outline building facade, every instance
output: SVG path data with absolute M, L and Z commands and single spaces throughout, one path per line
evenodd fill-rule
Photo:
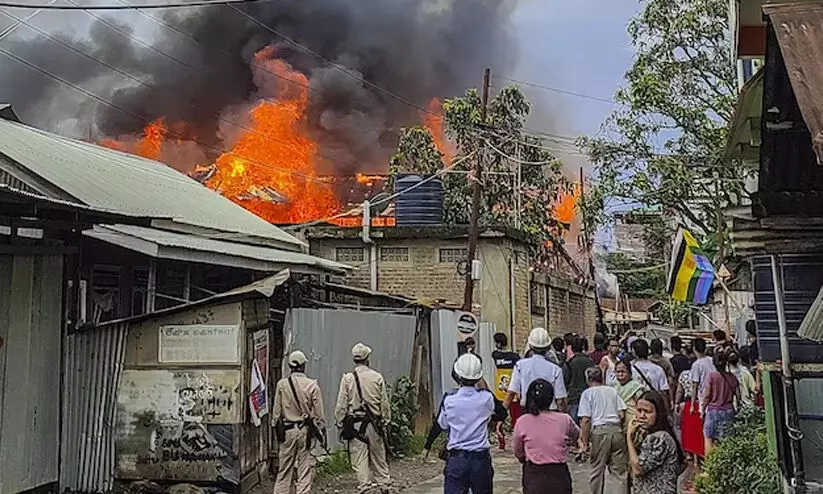
M 430 226 L 371 228 L 368 242 L 364 242 L 361 229 L 326 226 L 313 227 L 304 231 L 311 254 L 354 267 L 345 280 L 351 285 L 422 300 L 459 303 L 463 300 L 467 254 L 468 227 L 434 225 Z M 534 273 L 529 245 L 522 235 L 509 231 L 486 230 L 479 237 L 476 258 L 482 262 L 482 274 L 474 289 L 474 310 L 483 322 L 493 323 L 496 330 L 507 334 L 518 349 L 525 344 L 528 333 L 534 326 L 544 326 L 554 334 L 573 332 L 590 335 L 595 331 L 595 314 L 593 294 L 582 286 L 561 276 Z

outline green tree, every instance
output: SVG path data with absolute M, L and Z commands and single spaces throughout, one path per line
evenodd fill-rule
M 666 275 L 665 266 L 660 266 L 658 262 L 640 262 L 625 254 L 616 252 L 610 252 L 603 257 L 608 271 L 613 273 L 617 278 L 621 293 L 633 298 L 647 298 L 662 299 L 667 298 L 665 291 L 666 287 Z
M 750 173 L 740 162 L 724 160 L 728 120 L 732 117 L 736 95 L 735 74 L 729 57 L 727 0 L 643 0 L 643 11 L 631 21 L 628 28 L 636 53 L 633 65 L 625 75 L 626 85 L 617 91 L 615 98 L 620 107 L 606 121 L 597 136 L 581 140 L 595 166 L 595 181 L 583 210 L 589 222 L 598 226 L 607 220 L 603 206 L 616 203 L 638 203 L 659 208 L 666 214 L 685 224 L 703 239 L 722 240 L 724 232 L 718 232 L 718 213 L 723 208 L 739 204 L 746 195 L 742 180 Z M 659 234 L 665 237 L 670 236 L 671 224 Z
M 524 125 L 531 107 L 517 86 L 509 86 L 502 89 L 489 103 L 485 125 L 481 118 L 481 102 L 478 92 L 473 89 L 467 91 L 464 96 L 446 100 L 443 107 L 446 134 L 455 146 L 459 157 L 474 153 L 483 161 L 481 225 L 514 227 L 524 232 L 537 243 L 547 240 L 557 241 L 559 224 L 552 218 L 552 207 L 559 192 L 568 186 L 561 177 L 561 163 L 541 145 L 540 141 L 524 133 Z M 432 173 L 446 166 L 428 130 L 421 127 L 403 129 L 396 153 L 390 163 L 390 172 Z M 470 159 L 462 166 L 456 167 L 456 173 L 443 174 L 446 222 L 452 224 L 466 224 L 469 220 L 473 174 L 465 172 L 473 167 Z M 525 163 L 519 165 L 519 183 L 517 160 Z M 520 208 L 516 199 L 520 196 Z

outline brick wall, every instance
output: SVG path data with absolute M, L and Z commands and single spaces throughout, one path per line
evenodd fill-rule
M 531 263 L 524 245 L 504 237 L 480 237 L 477 258 L 484 262 L 481 282 L 475 285 L 474 302 L 481 306 L 481 320 L 494 323 L 498 331 L 507 332 L 518 351 L 524 347 L 531 328 L 545 326 L 554 337 L 572 331 L 593 335 L 595 326 L 594 304 L 590 294 L 584 295 L 583 288 L 562 278 L 533 274 L 529 268 Z M 465 239 L 422 238 L 400 239 L 374 238 L 377 246 L 377 291 L 416 298 L 441 299 L 456 303 L 462 303 L 465 279 L 457 273 L 456 264 L 452 259 L 441 259 L 441 249 L 462 249 L 466 247 Z M 343 238 L 310 239 L 310 250 L 313 255 L 354 265 L 360 268 L 347 275 L 346 282 L 357 287 L 369 288 L 370 272 L 370 246 L 357 239 Z M 353 255 L 358 248 L 362 249 L 362 261 L 356 262 L 338 259 L 337 253 Z M 543 311 L 533 312 L 531 301 L 536 294 Z M 514 328 L 510 332 L 512 287 L 514 295 Z

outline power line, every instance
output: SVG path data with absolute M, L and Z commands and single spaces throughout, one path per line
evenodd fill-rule
M 415 189 L 448 172 L 477 153 L 473 151 L 467 155 L 454 160 L 451 164 L 438 170 L 433 174 L 408 188 L 384 198 L 369 204 L 369 206 L 378 206 Z M 362 207 L 356 207 L 347 211 L 328 217 L 300 224 L 290 225 L 287 229 L 293 229 L 313 226 L 318 224 L 325 223 L 331 220 L 351 215 L 362 210 Z
M 521 80 L 497 76 L 494 77 L 498 79 L 522 85 L 546 90 L 568 95 L 605 103 L 616 104 L 614 100 L 572 91 L 540 84 Z
M 281 38 L 296 48 L 319 59 L 326 64 L 353 79 L 394 99 L 419 111 L 436 116 L 440 116 L 440 114 L 428 110 L 393 92 L 367 80 L 351 71 L 339 64 L 335 63 L 288 36 L 264 23 L 253 16 L 239 9 L 233 5 L 227 4 L 228 7 L 234 10 L 257 25 L 277 36 Z
M 109 69 L 163 96 L 157 88 L 135 77 L 128 73 L 92 56 L 61 40 L 47 33 L 7 12 L 0 12 L 4 15 L 13 18 L 36 32 L 68 49 Z M 221 121 L 225 122 L 270 140 L 288 144 L 287 141 L 283 141 L 273 138 L 266 134 L 241 124 L 228 119 L 217 114 L 204 111 L 203 112 L 216 118 Z M 273 165 L 269 165 L 270 168 L 280 170 L 300 177 L 308 181 L 314 181 L 320 183 L 326 183 L 321 180 L 289 169 L 277 167 Z M 202 110 L 192 103 L 186 103 L 195 110 L 201 111 Z
M 156 23 L 166 27 L 183 36 L 195 43 L 201 47 L 206 48 L 204 44 L 192 35 L 169 23 L 152 15 L 142 11 L 140 6 L 128 4 L 125 0 L 116 0 L 121 4 L 135 10 L 141 15 L 151 20 Z M 294 80 L 272 71 L 263 65 L 256 67 L 268 74 L 294 85 L 301 87 L 310 91 L 311 87 L 298 81 Z M 216 46 L 215 45 L 214 49 L 225 56 L 243 63 L 243 64 L 249 63 L 242 58 Z M 307 100 L 312 101 L 308 96 Z
M 30 68 L 35 71 L 53 79 L 93 99 L 99 103 L 112 107 L 136 119 L 148 124 L 150 120 L 117 105 L 87 90 L 51 73 L 44 69 L 12 53 L 0 46 L 0 52 L 10 58 Z M 283 172 L 279 168 L 217 147 L 192 139 L 190 140 L 202 146 L 224 154 L 228 154 L 248 163 L 254 164 L 263 168 L 272 169 Z M 301 176 L 300 172 L 295 172 L 291 170 L 286 170 L 287 174 Z M 172 134 L 182 139 L 186 137 L 172 131 Z M 304 178 L 310 178 L 320 181 L 314 177 L 304 176 Z M 187 180 L 177 179 L 183 182 L 188 182 Z M 165 175 L 162 176 L 169 178 Z
M 119 33 L 125 37 L 132 40 L 163 57 L 205 77 L 210 77 L 207 72 L 191 65 L 160 50 L 148 43 L 123 30 L 123 29 L 100 16 L 86 10 L 87 14 Z M 107 64 L 92 57 L 95 60 L 107 67 L 118 72 L 125 76 L 135 80 L 143 85 L 151 86 L 141 80 L 134 78 Z M 330 162 L 346 166 L 351 166 L 357 163 L 342 163 L 334 159 L 319 153 L 314 153 L 318 156 Z M 293 149 L 297 149 L 289 142 L 272 136 L 266 135 L 266 139 L 282 143 Z M 241 128 L 250 129 L 234 122 L 229 121 L 218 115 L 211 114 L 222 120 L 227 121 L 232 124 Z M 264 71 L 282 79 L 292 81 L 264 68 Z M 278 104 L 277 101 L 266 98 L 260 98 L 274 104 Z M 78 5 L 72 0 L 66 0 L 74 5 Z M 308 179 L 308 175 L 300 174 Z M 36 30 L 32 25 L 26 24 Z M 5 15 L 12 16 L 11 14 L 5 13 Z M 300 85 L 308 89 L 308 86 Z M 190 106 L 196 107 L 192 103 Z M 82 55 L 86 56 L 83 52 Z
M 215 5 L 222 5 L 252 3 L 260 2 L 265 0 L 198 0 L 190 2 L 178 3 L 147 4 L 137 7 L 125 7 L 121 5 L 92 5 L 88 6 L 68 5 L 40 4 L 24 4 L 12 2 L 0 1 L 0 7 L 7 8 L 20 8 L 50 10 L 123 10 L 135 8 L 146 9 L 165 9 L 195 7 L 199 7 Z

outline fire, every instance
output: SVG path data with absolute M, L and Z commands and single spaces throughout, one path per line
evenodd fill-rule
M 358 183 L 369 186 L 369 187 L 373 186 L 376 181 L 385 181 L 387 177 L 380 175 L 368 175 L 360 173 L 357 173 L 355 178 Z
M 427 112 L 422 113 L 423 126 L 428 129 L 432 136 L 436 147 L 443 155 L 445 162 L 451 163 L 455 155 L 454 145 L 447 140 L 442 112 L 442 102 L 437 98 L 432 98 L 427 106 Z
M 255 55 L 256 63 L 266 66 L 267 71 L 297 83 L 280 92 L 276 101 L 262 100 L 250 111 L 251 130 L 244 130 L 231 150 L 216 158 L 216 172 L 206 181 L 206 185 L 270 222 L 277 223 L 300 223 L 332 215 L 339 210 L 340 206 L 329 184 L 316 176 L 314 167 L 317 145 L 308 135 L 302 119 L 308 103 L 308 81 L 304 75 L 295 71 L 283 61 L 273 58 L 274 50 L 268 46 Z
M 164 118 L 159 118 L 147 124 L 140 137 L 137 141 L 131 142 L 109 138 L 101 140 L 99 144 L 108 148 L 141 156 L 148 159 L 156 160 L 160 159 L 162 146 L 166 138 L 167 130 Z
M 136 154 L 152 160 L 160 159 L 161 147 L 166 137 L 167 130 L 164 119 L 160 118 L 148 124 L 145 128 L 142 137 L 137 143 Z
M 576 213 L 577 205 L 581 192 L 579 186 L 574 186 L 571 192 L 561 192 L 558 200 L 554 207 L 554 217 L 559 222 L 566 225 L 570 225 L 574 220 Z

